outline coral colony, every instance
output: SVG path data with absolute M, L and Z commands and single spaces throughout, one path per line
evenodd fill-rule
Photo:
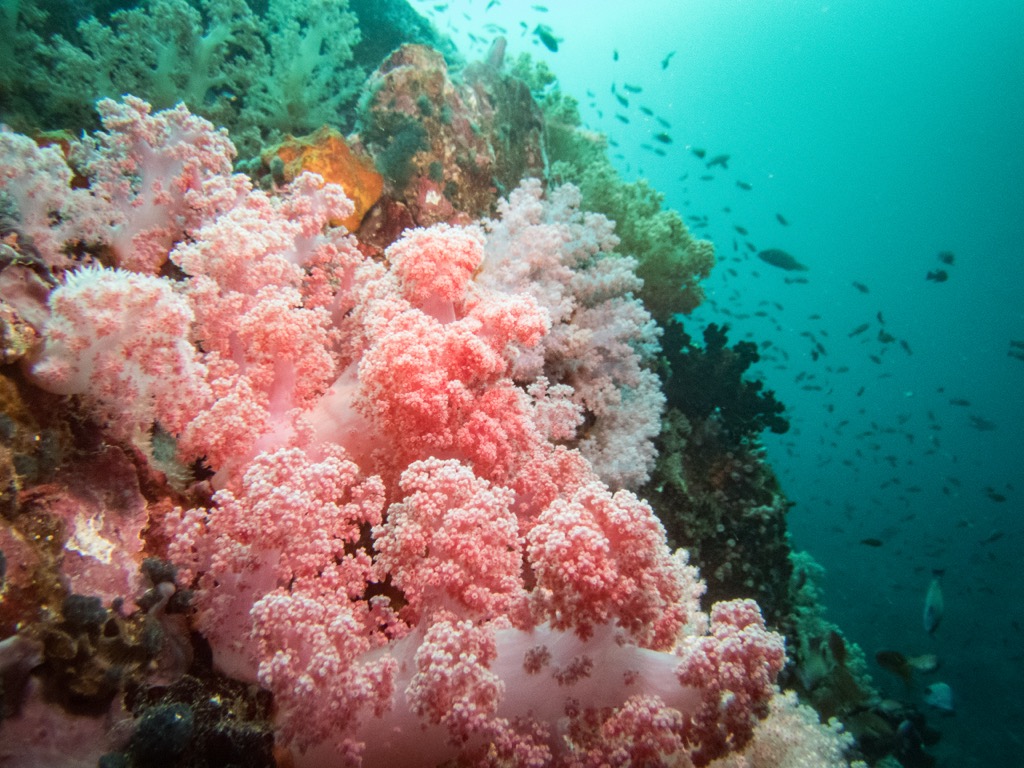
M 791 637 L 789 664 L 819 670 L 805 694 L 846 664 L 817 656 L 785 543 L 784 502 L 755 442 L 761 428 L 786 429 L 774 397 L 740 381 L 751 354 L 728 350 L 724 331 L 711 330 L 706 353 L 675 331 L 667 358 L 661 352 L 662 327 L 697 304 L 713 255 L 644 184 L 624 184 L 603 158 L 603 142 L 573 125 L 571 101 L 537 89 L 544 72 L 526 62 L 470 65 L 456 83 L 439 52 L 421 44 L 399 47 L 366 80 L 350 60 L 360 32 L 343 2 L 318 2 L 350 36 L 302 47 L 319 27 L 282 1 L 258 19 L 243 3 L 204 3 L 205 14 L 170 0 L 149 5 L 182 30 L 177 49 L 132 72 L 105 71 L 135 95 L 93 99 L 100 123 L 79 134 L 40 134 L 29 119 L 93 120 L 75 100 L 96 93 L 101 41 L 112 57 L 157 22 L 133 9 L 85 23 L 81 50 L 60 36 L 35 52 L 79 84 L 44 101 L 24 97 L 21 128 L 0 132 L 0 195 L 3 201 L 3 473 L 0 765 L 591 766 L 845 766 L 852 738 L 776 685 L 788 652 L 776 627 Z M 320 129 L 348 108 L 358 117 L 351 136 Z M 160 65 L 180 91 L 166 95 L 153 85 Z M 842 715 L 836 695 L 820 710 Z M 236 159 L 235 131 L 248 154 Z

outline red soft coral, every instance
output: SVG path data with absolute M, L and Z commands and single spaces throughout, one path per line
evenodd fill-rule
M 169 557 L 183 567 L 182 576 L 186 581 L 201 573 L 196 602 L 199 626 L 212 645 L 217 666 L 227 673 L 248 680 L 255 679 L 257 655 L 249 613 L 255 603 L 278 588 L 285 588 L 295 580 L 326 579 L 335 585 L 335 599 L 359 598 L 372 575 L 369 555 L 355 547 L 367 530 L 381 521 L 384 490 L 378 478 L 363 478 L 358 467 L 347 459 L 341 448 L 333 447 L 321 460 L 314 460 L 298 447 L 261 454 L 250 464 L 237 488 L 221 490 L 214 495 L 214 508 L 179 511 L 164 523 L 172 539 Z
M 681 684 L 701 690 L 702 702 L 698 710 L 690 716 L 686 729 L 687 741 L 697 745 L 693 752 L 694 765 L 702 766 L 714 759 L 744 746 L 752 737 L 755 724 L 768 713 L 768 704 L 774 693 L 773 684 L 785 661 L 784 638 L 767 630 L 757 605 L 752 599 L 715 603 L 711 615 L 710 635 L 688 638 L 681 649 L 682 661 L 676 673 Z
M 394 585 L 403 591 L 407 604 L 402 617 L 415 625 L 422 616 L 449 606 L 471 616 L 485 618 L 522 612 L 525 595 L 521 574 L 522 556 L 516 516 L 510 509 L 515 496 L 510 490 L 489 484 L 457 461 L 433 458 L 413 463 L 401 476 L 400 486 L 406 497 L 389 508 L 386 523 L 374 529 L 374 541 L 378 556 L 375 563 L 381 578 L 390 573 Z
M 530 297 L 500 295 L 466 286 L 466 296 L 455 296 L 461 280 L 448 282 L 451 316 L 441 320 L 405 299 L 403 286 L 393 274 L 384 273 L 365 286 L 359 312 L 367 345 L 358 367 L 359 391 L 356 406 L 374 425 L 384 440 L 399 449 L 389 458 L 397 468 L 430 455 L 467 460 L 479 476 L 503 483 L 533 446 L 543 439 L 533 424 L 526 397 L 509 379 L 511 348 L 536 344 L 547 330 L 547 316 Z M 421 275 L 418 260 L 435 265 L 441 245 L 437 237 L 452 238 L 456 252 L 472 247 L 472 241 L 455 230 L 438 228 L 419 232 L 389 248 L 388 254 L 398 251 L 403 273 Z M 419 296 L 418 288 L 412 287 L 413 298 Z
M 537 582 L 534 596 L 539 608 L 558 629 L 572 628 L 585 639 L 596 625 L 617 622 L 645 647 L 670 649 L 688 618 L 688 577 L 678 560 L 672 557 L 666 545 L 664 530 L 648 505 L 626 490 L 611 494 L 604 485 L 594 481 L 581 487 L 569 500 L 557 499 L 539 517 L 527 535 L 529 560 Z

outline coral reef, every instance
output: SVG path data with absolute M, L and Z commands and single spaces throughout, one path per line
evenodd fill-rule
M 24 0 L 3 6 L 11 16 L 3 25 L 4 53 L 9 55 L 0 77 L 0 118 L 16 128 L 95 128 L 95 101 L 131 93 L 161 110 L 184 102 L 192 112 L 229 129 L 243 159 L 253 159 L 266 144 L 278 141 L 286 134 L 305 135 L 326 125 L 350 130 L 353 122 L 352 108 L 366 74 L 391 50 L 406 42 L 423 42 L 446 51 L 453 60 L 459 60 L 453 46 L 405 5 L 397 2 L 354 3 L 354 13 L 346 0 L 274 0 L 253 4 L 242 0 L 153 0 L 111 11 L 102 3 L 67 4 L 58 10 L 56 4 Z
M 782 435 L 789 429 L 788 423 L 782 416 L 785 407 L 777 401 L 770 390 L 762 392 L 764 382 L 743 378 L 747 369 L 759 360 L 756 344 L 744 341 L 728 348 L 727 328 L 711 324 L 703 332 L 704 346 L 695 346 L 679 321 L 666 325 L 663 347 L 668 369 L 665 379 L 665 392 L 670 407 L 677 409 L 691 421 L 705 421 L 713 418 L 720 426 L 719 434 L 729 447 L 738 446 L 767 429 Z
M 481 739 L 562 758 L 555 709 L 544 716 L 502 690 L 531 647 L 544 658 L 535 677 L 586 720 L 657 692 L 659 704 L 679 710 L 677 736 L 700 765 L 749 739 L 783 661 L 781 638 L 764 630 L 756 605 L 716 607 L 709 628 L 697 609 L 694 573 L 666 547 L 663 529 L 646 504 L 627 492 L 610 493 L 579 453 L 550 443 L 546 434 L 566 434 L 578 416 L 514 386 L 512 361 L 550 333 L 553 319 L 535 297 L 472 280 L 486 253 L 481 229 L 412 229 L 386 251 L 388 267 L 363 259 L 344 234 L 326 223 L 353 210 L 337 188 L 305 173 L 274 199 L 216 170 L 205 188 L 222 202 L 196 208 L 202 219 L 166 257 L 188 278 L 183 281 L 96 267 L 78 269 L 53 291 L 39 331 L 44 341 L 30 368 L 36 382 L 59 393 L 79 393 L 82 411 L 99 420 L 110 438 L 137 442 L 145 422 L 155 422 L 178 439 L 181 456 L 203 457 L 219 489 L 204 506 L 164 511 L 153 524 L 142 492 L 68 505 L 84 475 L 61 470 L 50 492 L 41 487 L 22 501 L 61 526 L 59 568 L 74 594 L 98 595 L 72 600 L 89 631 L 100 625 L 107 608 L 138 593 L 143 585 L 128 579 L 144 556 L 144 529 L 156 528 L 183 586 L 195 587 L 194 623 L 211 645 L 215 669 L 243 680 L 258 681 L 275 695 L 278 738 L 307 757 L 325 749 L 354 758 L 371 745 L 376 760 L 413 746 L 437 756 L 472 753 Z M 493 532 L 427 548 L 415 543 L 435 529 L 427 509 L 476 529 L 488 518 Z M 133 102 L 126 122 L 108 124 L 107 147 L 119 147 L 117 130 L 145 132 L 167 119 Z M 450 654 L 474 654 L 478 666 L 458 691 L 445 691 Z M 137 337 L 125 289 L 146 301 L 159 325 Z M 691 689 L 705 689 L 708 701 L 732 691 L 738 706 L 721 716 L 692 702 Z M 690 638 L 675 686 L 653 686 L 654 668 L 672 669 Z M 127 386 L 143 409 L 118 416 L 113 405 Z M 129 463 L 100 473 L 121 489 Z M 451 719 L 464 700 L 477 702 L 474 716 Z M 185 710 L 153 714 L 182 726 Z M 618 655 L 618 662 L 596 669 L 596 655 Z M 725 667 L 745 664 L 745 684 Z M 718 649 L 739 642 L 739 658 Z M 378 742 L 382 733 L 391 733 L 392 751 Z M 470 570 L 461 578 L 451 565 L 460 561 Z M 262 243 L 236 234 L 262 232 Z M 462 550 L 479 548 L 476 564 Z M 314 658 L 318 684 L 308 681 Z
M 351 147 L 337 130 L 324 126 L 311 135 L 300 137 L 289 136 L 282 142 L 264 151 L 261 158 L 276 184 L 283 185 L 291 182 L 303 172 L 317 173 L 326 181 L 343 187 L 354 208 L 351 214 L 343 220 L 331 221 L 331 225 L 342 226 L 351 231 L 357 230 L 367 212 L 379 199 L 383 191 L 383 178 L 374 168 L 371 160 Z
M 785 515 L 788 505 L 756 439 L 766 426 L 782 432 L 789 426 L 780 414 L 783 409 L 771 392 L 761 393 L 762 383 L 743 378 L 747 369 L 757 358 L 755 346 L 744 342 L 728 348 L 725 331 L 713 325 L 704 330 L 705 346 L 694 346 L 679 322 L 672 322 L 662 337 L 663 361 L 661 368 L 667 407 L 659 440 L 657 466 L 651 481 L 642 491 L 657 509 L 674 545 L 686 547 L 707 581 L 709 593 L 715 600 L 749 596 L 757 600 L 773 625 L 783 620 L 791 612 L 789 546 L 785 533 Z
M 621 252 L 637 259 L 636 273 L 644 282 L 637 294 L 659 325 L 667 325 L 676 314 L 688 314 L 703 301 L 702 279 L 708 276 L 715 263 L 713 244 L 692 236 L 677 210 L 663 208 L 663 196 L 643 180 L 625 182 L 609 161 L 605 137 L 582 129 L 575 99 L 560 91 L 546 67 L 523 54 L 513 64 L 512 71 L 530 87 L 544 112 L 544 135 L 552 179 L 562 183 L 573 183 L 581 189 L 583 209 L 603 214 L 616 223 Z
M 714 256 L 645 183 L 624 184 L 543 68 L 523 59 L 506 68 L 500 39 L 485 62 L 466 66 L 400 3 L 271 0 L 266 5 L 158 0 L 88 19 L 48 19 L 26 0 L 7 18 L 11 49 L 26 55 L 0 76 L 15 127 L 89 127 L 92 132 L 46 140 L 0 130 L 0 325 L 5 343 L 0 391 L 0 763 L 119 766 L 512 765 L 844 766 L 853 740 L 778 689 L 793 686 L 827 716 L 862 717 L 859 739 L 885 730 L 856 708 L 869 699 L 855 652 L 843 657 L 796 582 L 785 530 L 786 502 L 756 440 L 762 429 L 785 429 L 779 403 L 743 376 L 757 353 L 712 327 L 699 348 L 670 319 L 695 307 Z M 50 94 L 42 92 L 37 66 L 67 76 Z
M 491 213 L 501 190 L 513 189 L 521 179 L 542 173 L 541 116 L 527 89 L 518 81 L 500 72 L 500 64 L 477 64 L 465 71 L 463 85 L 452 82 L 443 55 L 423 45 L 406 45 L 393 52 L 368 79 L 360 100 L 359 133 L 386 180 L 388 195 L 407 206 L 416 225 L 426 226 L 443 221 L 467 221 Z

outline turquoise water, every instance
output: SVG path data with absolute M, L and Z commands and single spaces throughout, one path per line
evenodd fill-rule
M 684 322 L 695 337 L 707 323 L 728 323 L 731 341 L 757 342 L 763 358 L 755 371 L 787 406 L 788 434 L 762 436 L 792 507 L 788 522 L 794 544 L 825 565 L 827 614 L 866 653 L 875 682 L 885 694 L 918 705 L 943 737 L 932 749 L 942 766 L 1008 766 L 1022 764 L 1024 708 L 1019 696 L 1024 646 L 1021 501 L 1024 488 L 1018 439 L 1024 423 L 1024 80 L 1024 4 L 1013 2 L 907 4 L 886 0 L 807 1 L 737 0 L 530 3 L 507 0 L 410 1 L 471 59 L 483 56 L 499 28 L 507 31 L 510 57 L 527 50 L 550 65 L 564 91 L 578 98 L 584 125 L 609 137 L 614 164 L 627 179 L 648 178 L 698 235 L 714 241 L 720 262 L 705 284 L 708 301 Z M 941 666 L 908 686 L 872 661 L 880 650 L 937 655 Z M 946 612 L 932 633 L 924 624 L 925 594 L 941 570 Z M 956 714 L 929 709 L 924 686 L 941 682 L 952 687 Z M 757 257 L 769 249 L 782 249 L 807 270 L 788 271 Z M 210 110 L 234 97 L 226 86 L 207 93 Z M 8 16 L 19 4 L 0 1 Z
M 929 3 L 704 0 L 700 2 L 551 2 L 543 12 L 520 3 L 473 1 L 432 12 L 434 3 L 417 3 L 469 51 L 475 48 L 466 33 L 493 21 L 510 29 L 510 53 L 527 49 L 550 64 L 565 91 L 579 97 L 584 123 L 618 141 L 616 164 L 628 177 L 645 176 L 696 226 L 695 231 L 715 242 L 720 259 L 697 320 L 730 322 L 733 336 L 762 342 L 761 374 L 789 408 L 790 434 L 764 437 L 786 492 L 796 504 L 789 516 L 793 541 L 826 565 L 829 614 L 872 658 L 879 649 L 938 654 L 943 666 L 921 682 L 947 681 L 957 698 L 955 716 L 929 715 L 944 736 L 934 751 L 945 766 L 1020 765 L 1024 644 L 1021 510 L 1024 482 L 1019 441 L 1024 423 L 1024 362 L 1009 355 L 1011 340 L 1024 340 L 1024 9 L 1019 2 Z M 944 569 L 946 616 L 932 637 L 922 627 L 923 601 L 933 569 Z M 784 272 L 759 261 L 744 243 L 784 249 L 810 268 L 806 273 Z M 876 682 L 888 693 L 920 702 L 922 693 L 873 666 Z M 528 33 L 545 22 L 563 42 L 553 54 Z M 728 170 L 705 168 L 692 149 L 730 155 Z M 947 282 L 928 281 L 925 275 L 942 268 Z M 612 83 L 631 103 L 624 108 L 611 93 Z M 937 259 L 946 250 L 956 257 L 949 267 Z M 653 138 L 664 129 L 672 144 Z

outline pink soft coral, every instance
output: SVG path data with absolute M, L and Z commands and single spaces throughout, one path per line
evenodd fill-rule
M 208 506 L 169 513 L 162 526 L 183 579 L 195 587 L 195 624 L 211 644 L 217 668 L 272 691 L 281 741 L 298 749 L 297 765 L 469 763 L 572 766 L 670 758 L 701 764 L 746 742 L 770 699 L 782 658 L 782 640 L 766 630 L 754 603 L 724 604 L 713 610 L 711 632 L 697 605 L 700 588 L 683 555 L 671 553 L 650 508 L 628 491 L 610 492 L 581 453 L 551 440 L 598 444 L 577 432 L 582 408 L 605 423 L 595 434 L 621 434 L 631 470 L 602 462 L 600 472 L 616 486 L 642 480 L 656 399 L 643 365 L 655 339 L 647 316 L 629 294 L 637 285 L 630 262 L 608 256 L 615 243 L 608 220 L 580 215 L 571 188 L 543 203 L 538 184 L 527 185 L 504 211 L 508 226 L 487 225 L 499 248 L 489 251 L 482 231 L 442 226 L 410 232 L 388 250 L 386 265 L 363 260 L 348 235 L 327 225 L 347 204 L 341 191 L 310 174 L 275 195 L 255 191 L 216 161 L 206 177 L 191 153 L 163 155 L 156 143 L 195 135 L 199 154 L 224 147 L 182 109 L 154 116 L 130 100 L 106 113 L 109 168 L 93 164 L 91 199 L 116 210 L 100 240 L 139 258 L 138 269 L 153 270 L 165 248 L 185 277 L 180 281 L 109 270 L 84 270 L 54 292 L 40 377 L 50 376 L 55 388 L 79 392 L 116 432 L 144 431 L 156 420 L 178 435 L 185 456 L 207 458 L 219 489 Z M 138 157 L 158 170 L 134 175 L 125 161 Z M 118 387 L 139 396 L 119 414 Z M 645 393 L 639 418 L 631 423 L 630 398 Z M 501 280 L 503 247 L 512 279 Z
M 572 401 L 586 411 L 590 425 L 577 444 L 605 482 L 615 488 L 634 488 L 646 481 L 655 459 L 654 439 L 660 431 L 660 415 L 664 402 L 658 378 L 650 369 L 660 330 L 636 297 L 643 283 L 635 274 L 636 259 L 613 253 L 619 242 L 613 231 L 614 223 L 600 215 L 580 212 L 580 190 L 564 184 L 545 195 L 538 179 L 529 179 L 499 204 L 500 219 L 486 222 L 487 239 L 478 282 L 492 291 L 527 294 L 549 313 L 552 328 L 538 344 L 519 352 L 511 376 L 520 383 L 533 382 L 543 375 L 553 383 L 572 386 Z
M 456 461 L 433 458 L 413 463 L 401 476 L 400 486 L 406 497 L 389 508 L 386 522 L 374 530 L 374 543 L 378 554 L 375 564 L 382 578 L 390 573 L 395 586 L 402 590 L 408 603 L 402 616 L 415 625 L 422 615 L 450 605 L 461 613 L 478 618 L 521 613 L 526 599 L 521 573 L 522 558 L 517 519 L 511 509 L 515 494 L 505 488 L 493 486 Z
M 106 98 L 96 104 L 104 130 L 70 143 L 69 151 L 75 172 L 58 144 L 39 149 L 31 139 L 0 130 L 0 188 L 13 202 L 22 229 L 52 269 L 72 267 L 68 252 L 76 246 L 109 247 L 117 267 L 155 275 L 166 261 L 170 249 L 214 215 L 228 209 L 251 188 L 246 176 L 231 174 L 235 149 L 225 132 L 215 130 L 211 123 L 190 113 L 183 105 L 153 114 L 148 103 L 128 95 L 120 103 Z M 90 186 L 71 185 L 76 172 L 86 177 Z
M 198 414 L 209 395 L 204 383 L 205 369 L 191 341 L 193 311 L 185 296 L 168 281 L 124 271 L 92 267 L 69 273 L 64 283 L 53 291 L 49 300 L 50 314 L 44 329 L 46 342 L 40 355 L 30 367 L 30 377 L 41 387 L 57 394 L 80 394 L 103 423 L 118 437 L 144 443 L 155 421 L 172 434 L 180 433 Z
M 710 635 L 690 638 L 682 645 L 682 662 L 676 673 L 680 683 L 701 691 L 702 703 L 686 725 L 689 740 L 700 745 L 693 752 L 694 764 L 701 766 L 746 744 L 753 736 L 755 723 L 767 714 L 768 703 L 772 696 L 774 680 L 786 661 L 783 638 L 767 630 L 756 603 L 750 599 L 716 603 L 711 612 Z
M 430 455 L 467 460 L 480 476 L 502 483 L 517 469 L 521 457 L 543 439 L 532 422 L 526 397 L 509 379 L 511 349 L 535 345 L 547 330 L 547 315 L 528 297 L 496 294 L 465 283 L 482 248 L 475 238 L 439 226 L 433 230 L 416 230 L 386 252 L 397 260 L 405 280 L 384 272 L 367 283 L 359 311 L 366 343 L 358 368 L 359 391 L 355 406 L 396 449 L 390 459 L 400 467 Z M 444 307 L 434 302 L 422 307 L 424 277 L 413 277 L 437 273 L 444 275 Z M 451 239 L 458 267 L 446 264 L 444 243 Z
M 480 233 L 467 229 L 455 229 L 443 223 L 427 229 L 422 228 L 406 231 L 401 239 L 388 249 L 387 257 L 406 297 L 410 302 L 440 320 L 454 320 L 454 305 L 463 301 L 470 280 L 483 260 L 482 238 Z
M 585 639 L 596 625 L 614 622 L 626 629 L 642 645 L 662 649 L 671 648 L 688 619 L 686 585 L 687 579 L 680 562 L 672 557 L 665 543 L 665 531 L 649 506 L 626 490 L 612 494 L 600 482 L 582 486 L 569 500 L 555 500 L 540 516 L 528 535 L 528 557 L 537 582 L 534 597 L 557 629 L 573 628 Z
M 273 450 L 294 440 L 296 416 L 312 407 L 340 372 L 342 337 L 333 312 L 362 257 L 342 230 L 327 230 L 327 221 L 352 209 L 350 202 L 336 185 L 325 185 L 320 177 L 303 173 L 275 199 L 257 190 L 199 229 L 194 240 L 175 249 L 170 258 L 189 275 L 188 295 L 196 309 L 196 336 L 202 345 L 214 398 L 182 436 L 182 451 L 189 456 L 202 456 L 226 478 L 262 450 Z
M 248 467 L 237 489 L 219 491 L 214 497 L 215 508 L 180 510 L 165 523 L 172 538 L 171 559 L 182 566 L 184 580 L 200 574 L 197 603 L 199 627 L 211 643 L 219 669 L 242 679 L 255 680 L 258 659 L 250 611 L 260 599 L 297 581 L 301 584 L 320 578 L 333 584 L 336 599 L 357 598 L 372 578 L 370 555 L 360 550 L 350 551 L 361 540 L 364 530 L 381 522 L 384 490 L 377 478 L 363 478 L 357 466 L 347 460 L 341 448 L 330 449 L 322 460 L 313 460 L 299 448 L 289 448 L 259 455 Z
M 73 155 L 90 180 L 88 209 L 91 228 L 83 233 L 85 241 L 110 245 L 118 266 L 134 271 L 154 273 L 163 265 L 172 246 L 220 211 L 230 208 L 249 188 L 245 177 L 231 175 L 235 150 L 225 131 L 217 131 L 207 120 L 191 114 L 183 103 L 153 115 L 149 103 L 128 95 L 120 103 L 106 98 L 96 104 L 104 130 L 74 146 Z
M 358 726 L 387 712 L 392 707 L 398 664 L 391 656 L 371 655 L 373 636 L 367 633 L 363 605 L 351 603 L 343 586 L 327 579 L 300 579 L 289 588 L 279 588 L 260 599 L 253 607 L 251 612 L 255 638 L 261 652 L 258 674 L 259 683 L 274 693 L 280 739 L 302 750 L 320 744 L 326 745 L 334 764 L 357 763 L 365 745 L 352 736 Z
M 18 220 L 18 229 L 51 269 L 57 269 L 70 262 L 64 251 L 67 245 L 76 243 L 83 239 L 81 206 L 89 198 L 86 191 L 72 189 L 73 173 L 59 144 L 41 147 L 31 138 L 13 132 L 0 125 L 0 190 Z

